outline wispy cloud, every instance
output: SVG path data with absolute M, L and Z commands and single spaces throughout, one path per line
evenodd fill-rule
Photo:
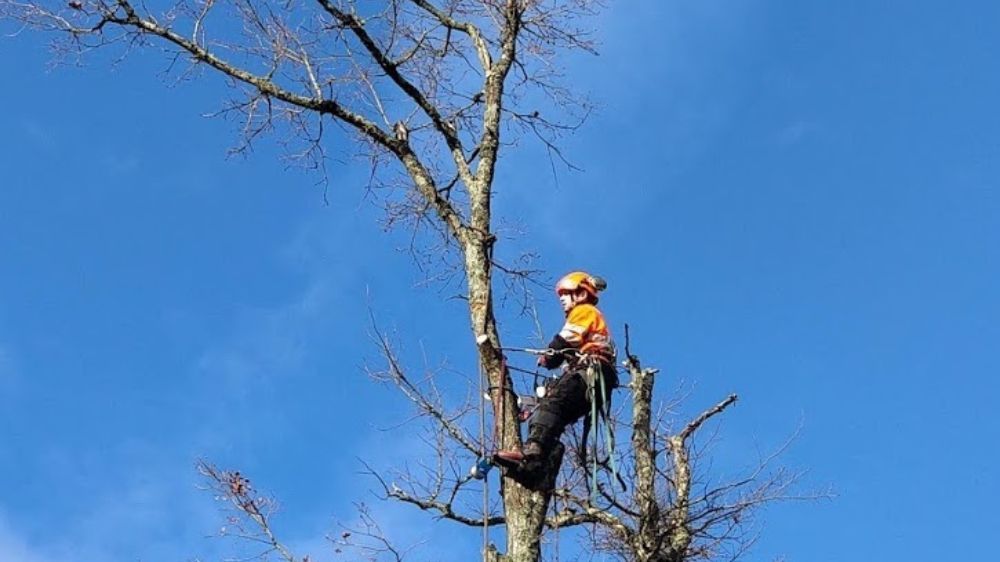
M 531 227 L 532 241 L 555 260 L 576 263 L 589 259 L 588 268 L 635 240 L 635 216 L 662 205 L 666 190 L 679 189 L 678 177 L 703 159 L 738 114 L 741 95 L 725 77 L 732 74 L 726 70 L 750 37 L 764 32 L 759 11 L 749 4 L 711 0 L 699 2 L 646 2 L 636 6 L 620 3 L 610 8 L 601 20 L 603 72 L 593 72 L 593 60 L 581 59 L 569 70 L 579 78 L 573 85 L 603 103 L 582 129 L 583 137 L 613 139 L 609 142 L 578 143 L 571 137 L 559 143 L 569 159 L 586 170 L 582 173 L 563 173 L 551 190 L 537 188 L 550 182 L 549 162 L 543 158 L 518 160 L 517 165 L 506 165 L 500 173 L 505 174 L 497 202 L 498 215 L 522 216 Z M 568 210 L 576 217 L 586 217 L 589 234 L 582 245 L 582 233 L 565 218 Z M 637 72 L 634 61 L 642 61 L 642 70 Z M 507 185 L 526 186 L 522 189 L 506 189 Z
M 199 556 L 220 554 L 222 545 L 203 539 L 222 520 L 214 513 L 212 498 L 194 487 L 194 471 L 190 462 L 156 452 L 149 446 L 134 446 L 108 453 L 116 465 L 97 478 L 82 478 L 77 492 L 79 501 L 60 515 L 48 508 L 44 517 L 35 521 L 37 537 L 13 525 L 17 522 L 4 515 L 11 512 L 0 504 L 0 562 L 119 562 L 125 560 L 189 560 Z M 57 524 L 57 531 L 47 528 Z
M 203 538 L 220 525 L 221 517 L 216 513 L 212 497 L 197 488 L 193 462 L 184 453 L 162 450 L 160 445 L 146 442 L 131 442 L 106 453 L 107 458 L 85 461 L 77 468 L 87 475 L 76 488 L 81 498 L 67 515 L 58 533 L 46 532 L 45 552 L 51 562 L 116 562 L 133 559 L 150 560 L 189 560 L 195 557 L 218 553 L 221 546 Z
M 306 339 L 311 325 L 332 299 L 331 282 L 326 279 L 316 279 L 303 291 L 288 302 L 271 308 L 248 308 L 237 318 L 232 332 L 215 346 L 205 352 L 198 364 L 199 369 L 216 374 L 220 374 L 234 381 L 241 382 L 266 377 L 279 376 L 296 368 L 301 364 L 306 353 Z
M 56 560 L 43 554 L 38 546 L 30 544 L 24 537 L 20 535 L 11 527 L 2 511 L 0 511 L 0 560 L 15 562 L 56 562 Z
M 354 285 L 356 266 L 346 267 L 354 259 L 345 260 L 345 254 L 360 253 L 358 246 L 343 242 L 352 239 L 349 223 L 329 225 L 329 221 L 314 219 L 305 222 L 278 254 L 291 268 L 302 271 L 306 282 L 303 288 L 290 294 L 283 302 L 267 307 L 249 306 L 235 318 L 230 333 L 223 336 L 199 358 L 198 367 L 202 371 L 225 375 L 235 383 L 274 378 L 298 369 L 309 354 L 309 341 L 323 322 L 329 321 L 332 311 L 341 309 L 349 297 L 341 287 Z

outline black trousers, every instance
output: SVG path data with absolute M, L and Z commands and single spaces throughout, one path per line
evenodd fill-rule
M 558 378 L 547 385 L 545 397 L 541 400 L 529 424 L 528 440 L 537 442 L 547 454 L 559 440 L 565 428 L 591 412 L 591 403 L 585 378 L 586 366 L 581 365 L 567 370 Z M 603 395 L 610 398 L 612 389 L 616 387 L 618 382 L 616 370 L 613 365 L 600 362 L 605 387 Z M 599 409 L 603 406 L 601 389 L 595 385 L 593 398 L 596 402 Z

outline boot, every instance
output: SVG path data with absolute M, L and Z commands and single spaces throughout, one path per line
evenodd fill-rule
M 495 459 L 501 464 L 509 466 L 516 465 L 529 461 L 541 459 L 543 451 L 540 443 L 529 439 L 525 444 L 522 450 L 515 449 L 500 451 L 495 454 Z

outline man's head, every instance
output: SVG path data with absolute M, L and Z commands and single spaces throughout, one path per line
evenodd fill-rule
M 565 312 L 569 312 L 575 306 L 586 303 L 597 304 L 598 300 L 598 292 L 605 289 L 608 284 L 601 278 L 593 276 L 585 272 L 577 271 L 568 274 L 558 281 L 555 288 L 561 304 Z

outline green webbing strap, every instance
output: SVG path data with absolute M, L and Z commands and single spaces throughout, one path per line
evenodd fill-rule
M 600 385 L 602 397 L 602 405 L 605 422 L 606 442 L 612 475 L 618 480 L 618 474 L 615 457 L 615 443 L 613 429 L 611 425 L 610 406 L 608 399 L 606 387 L 604 383 L 603 372 L 603 368 L 600 371 Z
M 614 453 L 615 445 L 614 437 L 610 419 L 610 410 L 603 372 L 596 359 L 592 359 L 588 367 L 588 382 L 600 387 L 602 403 L 601 411 L 598 412 L 596 393 L 592 386 L 589 390 L 591 401 L 591 427 L 594 432 L 592 462 L 593 466 L 591 477 L 591 504 L 596 503 L 597 481 L 599 432 L 598 426 L 600 417 L 604 417 L 605 436 L 611 472 L 615 479 L 619 479 Z

